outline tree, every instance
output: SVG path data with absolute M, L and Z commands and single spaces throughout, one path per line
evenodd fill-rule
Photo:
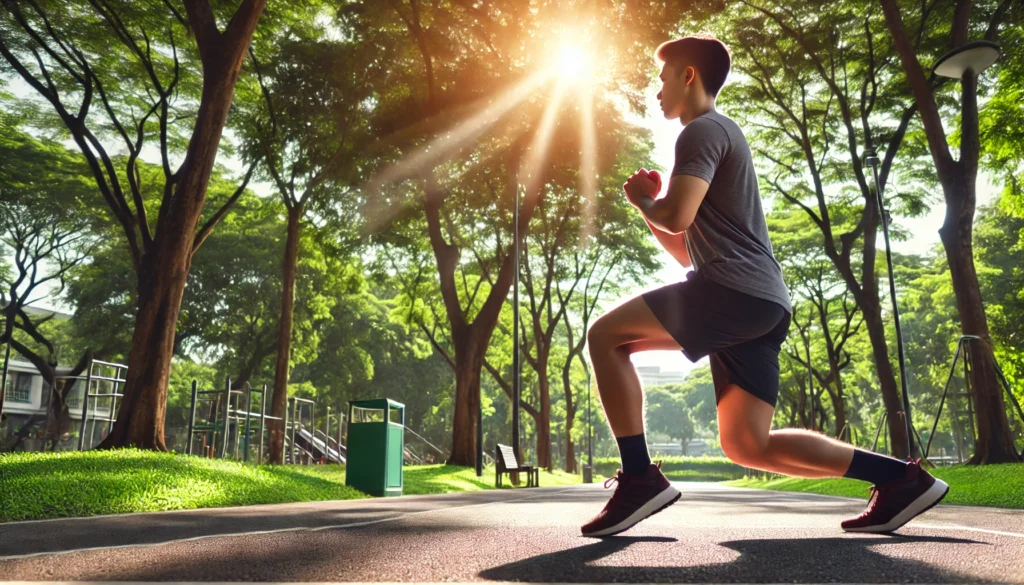
M 112 431 L 100 446 L 104 448 L 128 446 L 166 451 L 163 434 L 168 379 L 178 313 L 192 257 L 237 196 L 204 218 L 206 192 L 242 62 L 267 0 L 244 0 L 233 13 L 216 12 L 207 0 L 183 0 L 184 13 L 171 3 L 139 3 L 115 0 L 94 0 L 73 2 L 4 0 L 4 17 L 0 24 L 0 56 L 50 106 L 86 159 L 100 193 L 121 228 L 138 280 L 138 304 L 123 400 Z M 146 208 L 137 168 L 147 137 L 157 136 L 164 177 L 163 194 L 154 223 Z M 102 138 L 112 136 L 129 154 L 120 171 Z M 195 39 L 195 50 L 179 49 L 178 42 L 190 36 Z M 184 151 L 178 169 L 172 171 L 171 152 Z M 190 132 L 178 120 L 192 121 L 182 111 L 196 110 Z M 223 31 L 218 27 L 218 17 L 227 23 Z M 236 192 L 240 197 L 249 174 Z
M 995 369 L 994 352 L 974 258 L 973 235 L 976 200 L 976 184 L 981 152 L 978 103 L 979 85 L 978 74 L 970 69 L 965 70 L 960 80 L 959 133 L 959 159 L 954 158 L 942 120 L 940 101 L 926 75 L 908 32 L 898 0 L 881 0 L 886 22 L 919 112 L 946 206 L 946 215 L 939 233 L 950 269 L 963 333 L 983 338 L 971 353 L 971 376 L 978 438 L 971 463 L 978 464 L 1018 461 L 1006 413 L 1002 390 Z M 1007 22 L 1019 23 L 1024 11 L 1020 3 L 1010 0 L 976 3 L 966 0 L 939 4 L 938 16 L 947 16 L 950 24 L 947 49 L 960 47 L 969 42 L 972 30 L 980 31 L 986 41 L 997 41 Z M 909 12 L 919 20 L 923 29 L 930 13 Z
M 682 396 L 670 390 L 671 386 L 655 386 L 645 390 L 647 406 L 647 426 L 648 430 L 666 435 L 670 438 L 679 440 L 683 456 L 687 455 L 687 446 L 695 434 L 695 425 L 690 410 Z
M 376 84 L 370 82 L 372 77 L 383 75 L 376 47 L 353 40 L 334 42 L 327 40 L 325 32 L 309 26 L 319 9 L 319 4 L 313 3 L 309 8 L 310 15 L 280 35 L 260 42 L 265 64 L 260 63 L 255 50 L 249 51 L 264 106 L 250 125 L 247 149 L 252 160 L 264 159 L 266 172 L 286 209 L 287 234 L 282 263 L 282 292 L 276 344 L 277 348 L 272 415 L 281 419 L 272 423 L 269 449 L 271 463 L 283 462 L 284 434 L 283 419 L 285 412 L 289 379 L 295 283 L 302 226 L 307 210 L 334 193 L 330 181 L 344 176 L 349 184 L 359 180 L 353 176 L 355 165 L 370 141 L 366 131 L 370 127 L 365 104 Z
M 0 250 L 14 262 L 0 271 L 0 299 L 4 319 L 0 342 L 5 344 L 8 356 L 12 348 L 37 368 L 51 393 L 47 400 L 49 437 L 55 449 L 59 438 L 71 425 L 66 401 L 73 385 L 57 383 L 58 352 L 50 327 L 56 313 L 37 309 L 34 305 L 47 298 L 58 298 L 63 292 L 70 273 L 90 255 L 96 240 L 94 228 L 100 223 L 85 203 L 88 173 L 81 158 L 54 141 L 33 138 L 24 133 L 4 115 L 0 120 L 0 158 L 6 162 L 0 169 Z M 72 375 L 76 375 L 89 365 L 93 351 L 87 348 Z M 17 433 L 16 446 L 35 422 L 34 417 Z M 3 409 L 4 393 L 0 391 L 0 413 Z

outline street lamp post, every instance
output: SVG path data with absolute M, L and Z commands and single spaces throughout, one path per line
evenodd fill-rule
M 512 415 L 512 445 L 517 462 L 523 462 L 520 445 L 520 411 L 521 385 L 519 333 L 519 293 L 520 269 L 519 262 L 520 258 L 519 247 L 519 190 L 517 185 L 515 197 L 513 220 L 514 266 L 513 299 L 513 315 L 514 319 L 513 334 L 513 382 Z
M 865 151 L 865 160 L 872 168 L 878 208 L 881 216 L 889 280 L 889 284 L 896 334 L 902 398 L 907 439 L 907 452 L 909 456 L 914 457 L 914 430 L 911 417 L 911 411 L 908 391 L 904 344 L 896 293 L 888 227 L 891 219 L 890 215 L 884 204 L 883 190 L 879 180 L 879 159 L 873 146 L 868 146 Z
M 591 383 L 591 372 L 588 365 L 586 368 L 588 393 L 587 400 L 587 418 L 588 440 L 588 473 L 585 479 L 585 483 L 592 483 L 593 465 L 593 435 L 591 409 L 591 396 L 592 392 Z M 584 363 L 586 367 L 585 359 Z

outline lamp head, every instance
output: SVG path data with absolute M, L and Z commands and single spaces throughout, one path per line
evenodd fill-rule
M 876 150 L 873 146 L 869 146 L 865 148 L 863 156 L 864 158 L 864 162 L 868 164 L 874 165 L 878 164 L 879 160 Z
M 1001 49 L 999 45 L 989 41 L 979 40 L 966 43 L 948 52 L 938 59 L 933 69 L 935 75 L 957 79 L 961 78 L 968 69 L 978 75 L 997 61 L 1001 55 Z

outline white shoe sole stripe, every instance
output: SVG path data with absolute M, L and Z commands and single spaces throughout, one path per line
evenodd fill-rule
M 887 523 L 882 525 L 843 529 L 848 532 L 889 532 L 899 528 L 921 513 L 934 505 L 945 496 L 949 489 L 949 485 L 937 478 L 934 484 L 925 492 Z
M 680 493 L 675 487 L 671 485 L 650 500 L 627 518 L 608 528 L 599 531 L 583 534 L 586 536 L 604 536 L 623 531 L 651 515 L 673 501 Z

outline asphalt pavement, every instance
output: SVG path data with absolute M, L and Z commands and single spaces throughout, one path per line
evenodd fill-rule
M 1024 583 L 1024 511 L 939 505 L 892 535 L 846 534 L 838 522 L 863 510 L 865 500 L 728 488 L 714 484 L 677 483 L 683 497 L 674 505 L 619 536 L 603 539 L 582 538 L 578 527 L 601 509 L 611 492 L 599 485 L 491 491 L 432 496 L 244 507 L 0 524 L 0 581 L 182 582 L 239 581 L 282 582 L 421 582 L 516 581 L 574 583 Z

